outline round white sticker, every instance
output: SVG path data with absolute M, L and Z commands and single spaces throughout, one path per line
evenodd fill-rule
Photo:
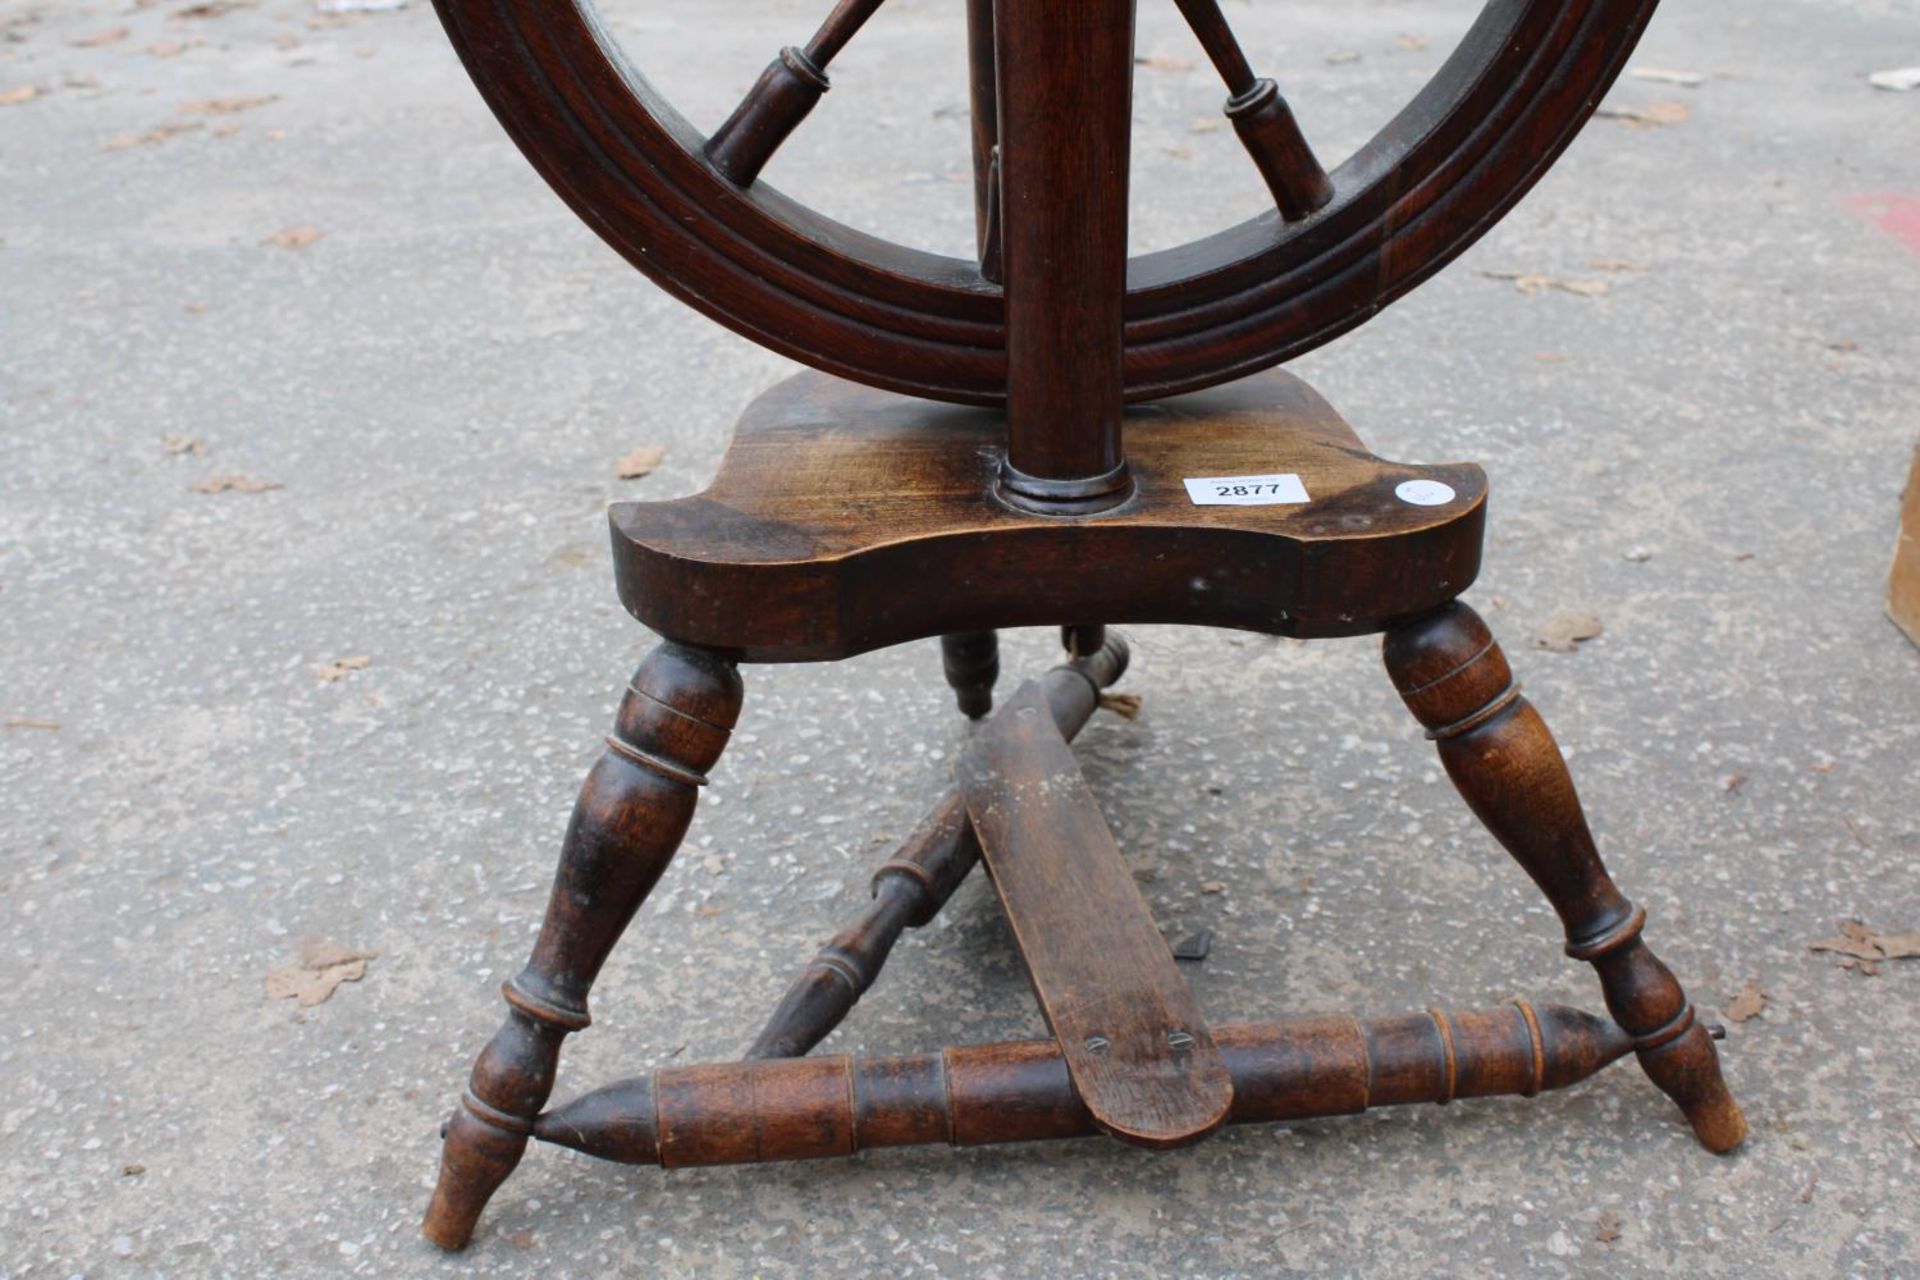
M 1424 479 L 1415 479 L 1402 482 L 1395 489 L 1396 496 L 1401 500 L 1412 505 L 1427 506 L 1443 505 L 1455 499 L 1456 491 L 1450 486 L 1442 482 Z

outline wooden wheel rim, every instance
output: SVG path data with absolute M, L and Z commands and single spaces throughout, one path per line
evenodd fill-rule
M 704 158 L 702 136 L 633 69 L 585 0 L 435 0 L 449 36 L 495 114 L 545 179 L 600 236 L 663 288 L 746 337 L 805 364 L 867 384 L 932 399 L 993 405 L 1004 399 L 1006 360 L 1000 291 L 968 261 L 905 248 L 832 221 L 759 182 L 743 191 Z M 1367 144 L 1332 173 L 1336 195 L 1324 209 L 1296 223 L 1270 212 L 1187 245 L 1134 258 L 1129 267 L 1125 361 L 1126 395 L 1137 401 L 1203 388 L 1281 363 L 1348 331 L 1433 274 L 1503 216 L 1566 148 L 1623 66 L 1658 0 L 1491 0 L 1433 80 Z

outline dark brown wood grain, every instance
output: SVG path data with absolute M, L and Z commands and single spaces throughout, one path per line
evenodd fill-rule
M 422 1230 L 429 1240 L 447 1250 L 464 1247 L 485 1204 L 520 1160 L 533 1123 L 552 1091 L 562 1039 L 589 1024 L 588 993 L 615 943 L 666 868 L 691 821 L 698 789 L 719 757 L 738 715 L 743 688 L 732 663 L 696 650 L 665 643 L 640 664 L 620 704 L 614 727 L 576 802 L 540 933 L 527 966 L 503 986 L 509 1017 L 476 1060 L 466 1093 L 446 1132 L 440 1177 Z
M 1000 671 L 998 636 L 992 629 L 951 634 L 941 637 L 943 672 L 950 687 L 954 690 L 959 710 L 971 719 L 979 719 L 991 712 L 993 688 Z
M 1226 1121 L 1233 1088 L 1205 1020 L 1176 964 L 1037 684 L 1029 681 L 964 750 L 955 772 L 986 864 L 1077 1093 L 1102 1129 L 1129 1144 L 1166 1149 L 1193 1143 Z
M 1116 501 L 1128 487 L 1122 444 L 1123 338 L 1135 0 L 995 0 L 1001 256 L 1005 299 L 1007 410 L 1003 481 L 1010 494 L 1043 507 L 1079 510 Z
M 705 155 L 706 140 L 625 60 L 584 0 L 435 0 L 451 40 L 501 123 L 542 175 L 597 233 L 664 289 L 755 341 L 829 373 L 927 398 L 991 405 L 1006 395 L 1008 350 L 1002 294 L 973 261 L 915 251 L 836 223 L 758 182 L 744 190 Z M 1225 382 L 1296 356 L 1360 324 L 1455 258 L 1518 201 L 1571 142 L 1629 56 L 1657 0 L 1491 0 L 1432 81 L 1333 174 L 1335 197 L 1312 218 L 1289 223 L 1277 211 L 1129 264 L 1124 391 L 1135 402 Z M 635 35 L 625 51 L 640 64 L 669 54 Z
M 1261 79 L 1226 103 L 1227 116 L 1268 187 L 1283 218 L 1294 222 L 1311 216 L 1334 200 L 1335 188 L 1306 139 L 1291 108 L 1272 79 Z
M 1466 605 L 1458 604 L 1386 635 L 1385 664 L 1401 696 L 1435 742 L 1448 773 L 1471 808 L 1546 895 L 1566 927 L 1568 954 L 1595 965 L 1611 1015 L 1630 1035 L 1646 1073 L 1682 1108 L 1702 1144 L 1715 1152 L 1731 1151 L 1746 1136 L 1746 1122 L 1723 1080 L 1712 1042 L 1674 976 L 1640 938 L 1646 915 L 1621 894 L 1600 859 L 1561 751 L 1539 714 L 1519 692 L 1506 659 L 1483 620 Z
M 993 496 L 1002 419 L 991 411 L 933 405 L 807 373 L 782 383 L 750 406 L 711 486 L 701 495 L 669 502 L 617 504 L 610 511 L 620 597 L 637 619 L 660 633 L 747 661 L 824 660 L 924 637 L 1001 627 L 1113 623 L 1194 623 L 1300 636 L 1363 634 L 1443 605 L 1473 581 L 1479 564 L 1486 477 L 1475 465 L 1407 466 L 1376 459 L 1324 400 L 1292 376 L 1273 372 L 1226 387 L 1131 410 L 1125 427 L 1135 495 L 1120 508 L 1070 520 L 1011 508 Z M 1311 502 L 1292 506 L 1195 506 L 1184 477 L 1298 473 Z M 1408 479 L 1442 480 L 1457 496 L 1442 506 L 1414 506 L 1395 495 Z
M 772 61 L 737 108 L 706 142 L 705 153 L 714 167 L 739 186 L 751 186 L 776 152 L 831 87 L 826 67 L 880 6 L 881 0 L 840 0 L 803 49 L 788 46 Z
M 999 232 L 998 125 L 994 0 L 966 0 L 971 151 L 973 164 L 977 255 L 983 279 L 998 284 L 1002 277 Z
M 1152 1148 L 1189 1144 L 1223 1124 L 1351 1113 L 1375 1106 L 1558 1089 L 1632 1050 L 1711 1151 L 1730 1151 L 1746 1133 L 1707 1032 L 1599 858 L 1561 754 L 1480 618 L 1456 600 L 1479 568 L 1487 486 L 1478 466 L 1404 466 L 1378 459 L 1314 391 L 1269 367 L 1357 325 L 1447 263 L 1509 209 L 1564 149 L 1630 53 L 1655 0 L 1492 0 L 1429 85 L 1331 175 L 1272 80 L 1258 78 L 1216 0 L 1177 0 L 1230 92 L 1226 112 L 1274 195 L 1274 212 L 1131 264 L 1126 258 L 1134 0 L 966 0 L 978 262 L 914 252 L 824 219 L 769 189 L 760 172 L 829 88 L 825 70 L 881 0 L 838 0 L 806 46 L 784 49 L 714 136 L 703 139 L 623 61 L 584 0 L 435 0 L 453 42 L 495 113 L 543 175 L 600 235 L 676 296 L 770 348 L 816 366 L 752 403 L 710 487 L 679 501 L 616 504 L 610 514 L 621 601 L 666 640 L 640 667 L 577 803 L 533 958 L 503 989 L 509 1007 L 449 1125 L 425 1234 L 456 1249 L 534 1136 L 614 1159 L 679 1166 L 817 1158 L 888 1145 L 990 1143 L 1103 1132 Z M 1307 637 L 1386 632 L 1385 665 L 1464 798 L 1554 904 L 1571 954 L 1596 968 L 1613 1022 L 1550 1006 L 1361 1020 L 1343 1015 L 1210 1030 L 1178 971 L 1067 744 L 1127 662 L 1118 622 L 1186 623 Z M 1057 626 L 1071 658 L 974 731 L 949 792 L 875 877 L 873 906 L 814 957 L 742 1062 L 668 1068 L 546 1111 L 564 1038 L 589 1024 L 588 994 L 611 949 L 672 858 L 741 706 L 737 661 L 825 661 L 934 635 L 963 712 L 989 713 L 1002 627 Z M 926 924 L 979 861 L 989 869 L 1054 1039 L 893 1058 L 799 1058 L 853 1010 L 905 929 Z M 1306 497 L 1256 505 L 1202 503 L 1187 482 L 1218 498 L 1255 476 L 1297 479 Z
M 880 1147 L 945 1143 L 964 1146 L 1093 1135 L 1102 1128 L 1075 1090 L 1058 1042 L 1047 1040 L 949 1048 L 939 1053 L 898 1057 L 838 1057 L 668 1068 L 599 1089 L 539 1117 L 537 1138 L 618 1162 L 675 1167 L 820 1158 Z M 1528 1096 L 1581 1082 L 1631 1050 L 1631 1037 L 1607 1020 L 1568 1008 L 1516 1003 L 1496 1009 L 1421 1013 L 1369 1019 L 1335 1016 L 1219 1027 L 1214 1033 L 1231 1086 L 1230 1124 L 1270 1123 L 1364 1112 L 1370 1108 L 1508 1095 Z
M 1298 126 L 1291 109 L 1272 79 L 1257 78 L 1216 0 L 1179 0 L 1180 9 L 1230 93 L 1225 110 L 1237 133 L 1266 182 L 1282 217 L 1292 222 L 1309 216 L 1331 202 L 1334 186 Z
M 903 930 L 928 925 L 980 860 L 979 845 L 958 790 L 949 790 L 873 876 L 871 905 L 859 918 L 835 935 L 796 978 L 746 1055 L 751 1059 L 805 1055 L 839 1024 L 876 979 Z M 1122 635 L 1100 635 L 1097 646 L 1050 670 L 1040 681 L 1044 696 L 1062 735 L 1071 741 L 1092 716 L 1102 690 L 1116 682 L 1127 668 L 1130 650 Z

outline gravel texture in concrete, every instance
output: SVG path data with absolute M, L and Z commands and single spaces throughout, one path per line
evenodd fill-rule
M 1754 1134 L 1738 1156 L 1708 1157 L 1630 1061 L 1567 1093 L 1228 1132 L 1193 1150 L 1157 1156 L 1105 1143 L 872 1153 L 847 1162 L 661 1174 L 535 1149 L 458 1258 L 417 1237 L 446 1113 L 528 947 L 569 803 L 646 636 L 619 609 L 607 569 L 605 503 L 695 492 L 713 471 L 734 414 L 790 367 L 669 301 L 565 211 L 491 121 L 421 0 L 394 12 L 324 18 L 305 0 L 0 0 L 0 949 L 0 1276 L 1580 1276 L 1920 1275 L 1920 959 L 1849 969 L 1807 947 L 1853 918 L 1884 934 L 1920 929 L 1920 655 L 1880 614 L 1881 589 L 1920 399 L 1920 96 L 1871 88 L 1868 72 L 1920 62 L 1920 7 L 1907 0 L 1668 0 L 1634 65 L 1701 76 L 1624 79 L 1591 129 L 1519 209 L 1455 266 L 1359 331 L 1296 364 L 1386 457 L 1482 460 L 1494 489 L 1485 573 L 1473 593 L 1565 747 L 1605 853 L 1698 1004 L 1722 1011 L 1752 982 L 1767 999 L 1722 1045 Z M 1377 646 L 1144 627 L 1125 688 L 1144 699 L 1138 719 L 1097 718 L 1080 755 L 1163 926 L 1216 933 L 1191 982 L 1215 1020 L 1490 1003 L 1515 995 L 1599 1007 L 1590 974 L 1561 956 L 1554 916 L 1460 803 L 1378 668 Z M 795 968 L 860 902 L 869 870 L 939 791 L 966 736 L 927 642 L 824 668 L 750 669 L 746 717 L 682 853 L 598 984 L 595 1026 L 567 1049 L 561 1096 L 655 1065 L 737 1056 Z M 971 240 L 959 0 L 892 0 L 836 65 L 836 88 L 767 179 L 844 220 L 935 250 Z M 1259 0 L 1228 11 L 1327 156 L 1349 152 L 1430 76 L 1478 6 L 1465 0 Z M 1221 91 L 1167 0 L 1141 0 L 1135 236 L 1141 249 L 1181 242 L 1258 208 L 1260 185 L 1217 117 Z M 907 942 L 830 1050 L 909 1051 L 1043 1031 L 992 893 L 978 880 Z M 606 7 L 614 31 L 698 125 L 716 124 L 778 45 L 803 37 L 826 3 L 627 0 Z M 302 1008 L 265 990 L 310 936 L 379 953 L 325 1002 Z M 1534 631 L 1568 608 L 1597 614 L 1605 631 L 1568 654 L 1532 648 Z M 1052 662 L 1051 636 L 1008 636 L 1008 681 Z M 667 449 L 654 475 L 617 481 L 614 460 L 642 443 Z

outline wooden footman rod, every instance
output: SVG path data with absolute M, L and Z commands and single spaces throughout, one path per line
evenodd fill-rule
M 941 1143 L 963 1146 L 1091 1135 L 1099 1130 L 1075 1093 L 1057 1042 L 1045 1040 L 950 1048 L 936 1054 L 749 1061 L 670 1068 L 607 1086 L 537 1117 L 532 1136 L 605 1159 L 670 1167 L 751 1163 L 844 1156 L 866 1148 Z M 1631 1050 L 1632 1038 L 1613 1022 L 1573 1009 L 1516 1002 L 1499 1008 L 1456 1013 L 1428 1012 L 1363 1020 L 1346 1015 L 1214 1028 L 1214 1037 L 1233 1080 L 1231 1124 L 1272 1122 L 1357 1113 L 1375 1107 L 1511 1094 L 1528 1096 L 1580 1082 Z

